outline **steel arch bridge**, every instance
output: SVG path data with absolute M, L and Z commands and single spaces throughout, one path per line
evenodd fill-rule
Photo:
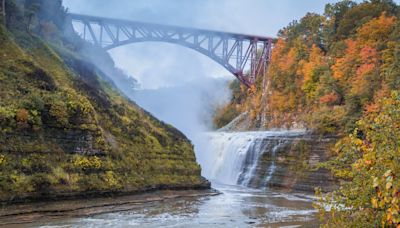
M 68 17 L 74 28 L 84 40 L 88 41 L 106 50 L 133 43 L 153 41 L 171 43 L 183 46 L 192 49 L 205 55 L 221 65 L 230 72 L 237 77 L 239 81 L 249 87 L 256 81 L 256 77 L 265 74 L 270 60 L 272 45 L 272 38 L 208 30 L 156 24 L 125 20 L 100 17 L 69 13 Z

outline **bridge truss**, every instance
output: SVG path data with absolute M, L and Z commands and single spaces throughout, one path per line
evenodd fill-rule
M 159 42 L 167 42 L 183 46 L 192 49 L 205 55 L 217 62 L 238 78 L 244 84 L 249 87 L 256 81 L 256 77 L 260 75 L 264 75 L 270 60 L 272 45 L 272 38 L 207 30 L 155 24 L 124 20 L 107 18 L 76 14 L 68 14 L 68 15 L 75 29 L 83 39 L 107 50 L 131 43 L 154 41 Z

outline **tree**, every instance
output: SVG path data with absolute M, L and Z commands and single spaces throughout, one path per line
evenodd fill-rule
M 31 0 L 29 1 L 25 1 L 25 15 L 28 21 L 27 23 L 29 28 L 34 18 L 36 17 L 38 21 L 38 26 L 37 28 L 39 33 L 42 34 L 43 28 L 51 22 L 60 30 L 64 29 L 63 28 L 66 15 L 66 9 L 62 5 L 62 0 Z
M 361 26 L 367 22 L 372 19 L 377 18 L 382 15 L 383 12 L 385 12 L 390 16 L 395 15 L 397 10 L 397 5 L 390 0 L 373 0 L 369 2 L 367 1 L 360 4 L 354 6 L 347 10 L 339 24 L 336 35 L 338 39 L 343 39 L 347 38 L 353 34 L 355 34 L 356 30 Z
M 330 44 L 337 40 L 338 37 L 336 35 L 340 23 L 347 11 L 354 7 L 356 4 L 355 2 L 348 0 L 344 0 L 334 4 L 328 4 L 326 5 L 324 14 L 327 19 L 327 23 L 326 23 L 324 28 L 325 34 L 325 40 Z
M 3 17 L 3 22 L 5 26 L 6 24 L 6 9 L 5 0 L 2 0 L 1 7 L 2 5 L 2 12 L 1 10 Z
M 33 4 L 26 5 L 25 8 L 25 17 L 27 18 L 26 29 L 27 32 L 30 33 L 30 28 L 34 18 L 39 10 L 41 5 L 32 3 Z
M 366 114 L 357 124 L 358 128 L 356 128 L 352 134 L 339 141 L 336 146 L 336 160 L 323 164 L 332 170 L 336 175 L 344 180 L 339 190 L 320 198 L 320 204 L 317 205 L 321 213 L 323 219 L 328 227 L 400 227 L 400 148 L 399 144 L 400 140 L 400 93 L 397 91 L 393 91 L 390 97 L 382 99 L 377 103 L 375 110 Z M 329 204 L 331 211 L 327 211 L 324 207 Z

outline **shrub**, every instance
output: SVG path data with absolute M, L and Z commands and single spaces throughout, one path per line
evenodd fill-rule
M 75 168 L 85 171 L 91 171 L 98 170 L 102 167 L 102 163 L 101 159 L 96 156 L 91 157 L 87 157 L 79 155 L 76 155 L 73 160 L 73 164 Z
M 22 108 L 23 109 L 19 109 L 16 114 L 16 118 L 17 122 L 23 123 L 27 123 L 29 119 L 29 113 L 26 109 Z
M 383 99 L 379 103 L 380 109 L 373 113 L 369 113 L 365 116 L 357 123 L 358 127 L 352 134 L 338 142 L 336 146 L 337 157 L 325 165 L 333 171 L 338 176 L 346 180 L 338 190 L 321 198 L 321 203 L 318 207 L 328 227 L 400 227 L 400 149 L 398 145 L 400 141 L 400 96 L 398 92 L 393 92 L 391 97 Z M 331 205 L 331 210 L 327 212 L 322 205 Z M 329 217 L 324 216 L 328 213 Z
M 25 156 L 21 161 L 21 169 L 24 173 L 29 174 L 41 172 L 39 173 L 48 173 L 52 170 L 51 164 L 48 159 L 48 158 L 42 155 L 38 154 L 32 154 L 28 156 Z
M 107 187 L 111 189 L 116 189 L 121 188 L 121 185 L 114 172 L 112 171 L 106 171 L 104 175 L 103 174 L 103 178 Z
M 58 123 L 63 126 L 68 126 L 69 122 L 69 116 L 68 109 L 66 105 L 63 101 L 58 100 L 54 100 L 49 111 L 50 115 L 55 118 Z
M 37 173 L 33 175 L 32 175 L 30 180 L 30 184 L 36 192 L 42 193 L 49 192 L 50 190 L 51 182 L 47 174 L 43 173 Z
M 15 118 L 16 114 L 15 110 L 9 107 L 1 107 L 0 105 L 0 133 L 3 132 L 3 133 L 14 130 L 16 122 Z
M 0 155 L 0 167 L 4 165 L 6 162 L 6 156 L 1 154 Z

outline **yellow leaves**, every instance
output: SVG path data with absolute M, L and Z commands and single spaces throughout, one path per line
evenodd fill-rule
M 387 182 L 386 185 L 386 190 L 390 190 L 388 189 L 392 188 L 393 184 L 392 182 Z
M 104 177 L 103 177 L 107 186 L 113 188 L 117 188 L 121 187 L 119 180 L 118 181 L 117 177 L 113 171 L 106 171 Z
M 388 177 L 392 175 L 392 171 L 391 170 L 387 170 L 384 175 L 384 177 Z
M 84 170 L 94 169 L 98 169 L 101 168 L 102 164 L 102 161 L 97 156 L 89 157 L 77 155 L 74 159 L 73 161 L 73 165 L 77 168 Z
M 392 189 L 394 185 L 393 184 L 394 178 L 392 170 L 389 169 L 383 174 L 381 180 L 377 177 L 373 177 L 373 184 L 372 186 L 375 190 L 376 195 L 371 197 L 370 201 L 373 208 L 379 210 L 383 209 L 386 210 L 382 223 L 383 225 L 392 224 L 396 224 L 400 223 L 400 219 L 399 212 L 400 214 L 399 202 L 399 198 L 398 189 Z M 384 188 L 380 188 L 380 184 L 384 184 Z
M 5 155 L 2 155 L 1 153 L 0 158 L 0 166 L 6 163 L 6 159 Z
M 69 122 L 69 114 L 68 109 L 66 105 L 63 101 L 55 100 L 51 105 L 49 112 L 50 115 L 56 119 L 58 123 L 59 123 L 63 126 L 67 126 Z
M 391 170 L 389 170 L 385 172 L 384 177 L 386 177 L 386 190 L 388 190 L 392 188 L 393 184 L 393 175 Z
M 399 171 L 399 163 L 395 160 L 399 155 L 398 143 L 400 138 L 399 121 L 400 123 L 400 101 L 398 93 L 394 92 L 390 98 L 383 98 L 380 102 L 380 111 L 376 113 L 370 113 L 359 121 L 357 123 L 358 126 L 351 135 L 343 139 L 337 144 L 338 160 L 340 163 L 339 169 L 334 169 L 335 174 L 343 174 L 346 169 L 349 173 L 351 183 L 342 187 L 339 192 L 340 196 L 345 201 L 347 206 L 356 208 L 349 214 L 354 215 L 361 214 L 376 222 L 380 221 L 383 227 L 390 227 L 400 224 L 400 191 L 400 181 L 397 176 Z M 348 162 L 349 157 L 351 169 L 349 171 L 343 163 Z
M 76 92 L 75 90 L 71 89 L 65 89 L 64 93 L 63 95 L 67 98 L 66 102 L 67 104 L 69 109 L 75 112 L 79 112 L 81 115 L 88 116 L 95 111 L 92 105 L 88 99 L 84 96 Z
M 379 178 L 375 177 L 373 179 L 373 188 L 377 188 L 379 185 L 378 179 Z
M 363 141 L 362 140 L 358 138 L 354 138 L 353 143 L 354 144 L 358 146 L 359 147 L 361 147 L 363 145 Z
M 371 205 L 372 203 L 373 208 L 378 208 L 378 198 L 377 200 L 374 196 L 371 200 Z

